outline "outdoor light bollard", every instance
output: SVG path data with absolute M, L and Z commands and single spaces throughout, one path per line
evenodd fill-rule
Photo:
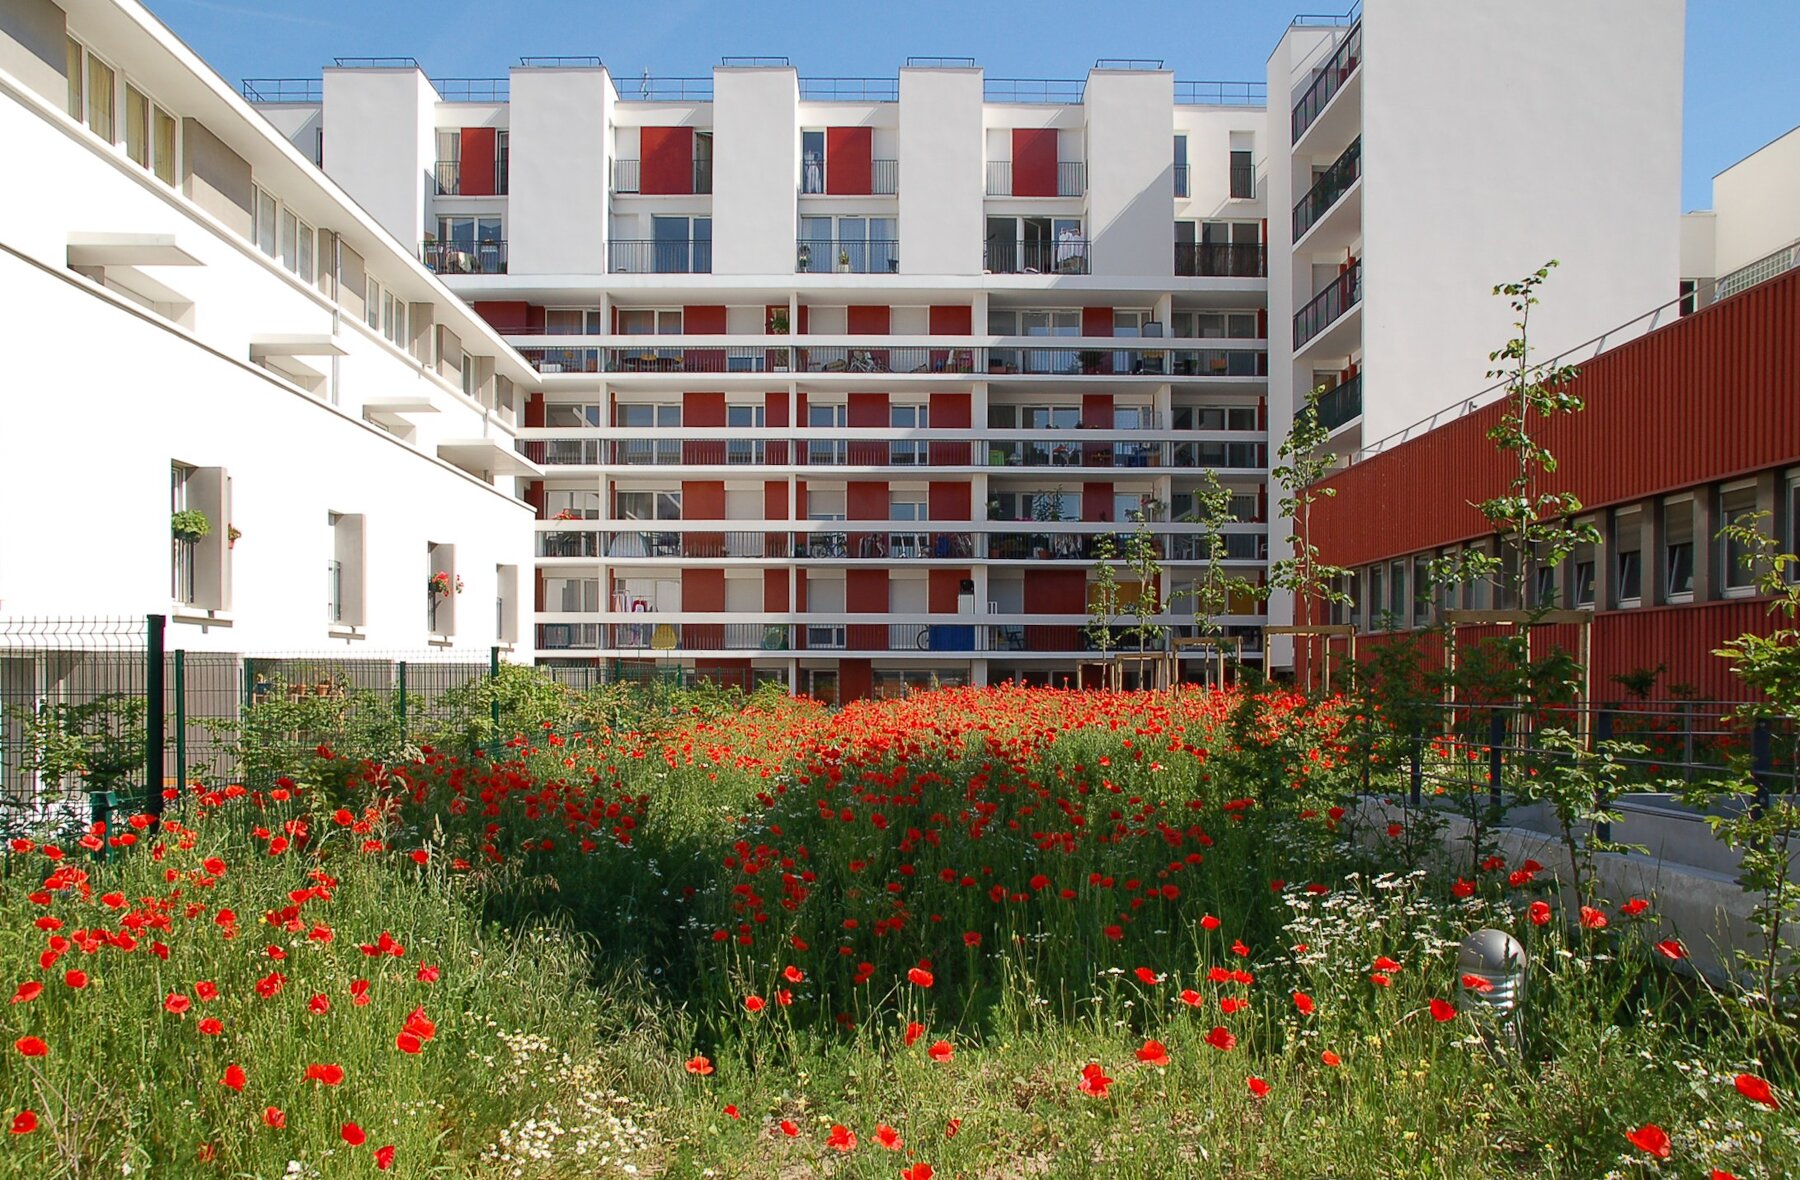
M 1486 1010 L 1507 1033 L 1516 1049 L 1519 1036 L 1518 1013 L 1523 997 L 1528 961 L 1523 945 L 1506 931 L 1485 927 L 1468 935 L 1460 944 L 1456 962 L 1460 1007 L 1467 1011 Z

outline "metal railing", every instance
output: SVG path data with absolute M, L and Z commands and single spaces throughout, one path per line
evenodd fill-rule
M 1267 264 L 1267 247 L 1259 243 L 1203 242 L 1199 243 L 1176 243 L 1174 247 L 1174 275 L 1181 277 L 1219 277 L 1266 278 Z
M 439 196 L 462 196 L 462 169 L 460 159 L 436 160 L 433 171 L 435 193 Z M 496 156 L 493 167 L 493 183 L 489 193 L 478 195 L 508 195 L 508 165 L 507 156 Z
M 491 78 L 431 78 L 430 82 L 443 102 L 454 102 L 505 103 L 509 101 L 509 79 L 505 77 Z
M 797 240 L 795 273 L 898 273 L 898 240 L 863 239 L 819 240 Z
M 634 194 L 640 192 L 640 161 L 636 159 L 615 159 L 613 171 L 613 191 L 617 193 Z
M 871 161 L 866 184 L 861 181 L 860 170 L 849 173 L 855 180 L 846 180 L 840 173 L 837 190 L 833 189 L 829 169 L 829 161 L 809 159 L 802 163 L 799 192 L 803 195 L 896 195 L 897 189 L 898 161 L 893 159 L 876 159 Z
M 322 103 L 322 78 L 246 78 L 241 80 L 240 89 L 243 98 L 252 103 Z
M 1343 85 L 1360 65 L 1362 31 L 1359 22 L 1352 26 L 1330 58 L 1316 74 L 1311 84 L 1293 108 L 1291 116 L 1291 139 L 1296 144 Z
M 1045 438 L 1039 433 L 1033 438 L 861 438 L 823 437 L 818 433 L 781 437 L 738 435 L 691 438 L 523 438 L 515 440 L 515 449 L 542 466 L 614 466 L 720 467 L 747 465 L 786 467 L 845 466 L 861 468 L 947 468 L 951 467 L 1111 469 L 1151 468 L 1260 470 L 1267 465 L 1267 443 L 1262 441 L 1097 439 L 1088 441 L 1071 431 L 1066 438 Z
M 1360 372 L 1321 395 L 1317 404 L 1318 421 L 1328 430 L 1335 430 L 1362 415 L 1362 376 Z
M 1174 83 L 1174 104 L 1181 105 L 1263 106 L 1267 103 L 1267 83 L 1251 81 L 1198 81 L 1177 79 Z
M 1076 104 L 1083 102 L 1085 79 L 1051 79 L 985 78 L 983 84 L 983 101 L 987 103 Z
M 547 56 L 520 56 L 519 66 L 529 68 L 599 68 L 603 66 L 601 57 L 590 55 L 551 55 Z
M 609 243 L 608 273 L 710 273 L 712 269 L 712 239 L 641 240 L 614 240 Z
M 1173 166 L 1173 185 L 1175 197 L 1184 199 L 1190 196 L 1190 178 L 1191 166 L 1186 164 L 1178 164 Z
M 619 97 L 622 101 L 681 102 L 711 102 L 713 98 L 713 80 L 711 76 L 697 77 L 657 77 L 647 74 L 636 80 L 620 79 L 618 86 Z
M 969 347 L 923 346 L 879 347 L 793 344 L 773 345 L 661 345 L 636 347 L 517 345 L 520 355 L 545 373 L 833 373 L 1037 375 L 1041 376 L 1148 375 L 1243 378 L 1265 375 L 1267 353 L 1259 347 L 1194 347 L 1194 337 L 1164 339 L 1124 338 L 1106 347 Z
M 897 102 L 899 98 L 898 78 L 842 77 L 802 77 L 798 79 L 800 100 L 805 101 L 844 102 Z
M 1255 199 L 1255 171 L 1253 161 L 1234 161 L 1230 164 L 1228 196 L 1232 199 Z
M 986 167 L 986 196 L 1037 196 L 1080 197 L 1086 193 L 1086 166 L 1084 161 L 1071 161 L 1059 160 L 1057 165 L 1055 193 L 1018 194 L 1014 190 L 1013 161 L 988 161 Z
M 1003 241 L 990 239 L 984 246 L 984 270 L 997 274 L 1090 274 L 1089 241 L 1084 237 L 1071 236 L 1056 240 Z
M 1294 349 L 1299 349 L 1335 322 L 1361 299 L 1360 274 L 1360 260 L 1351 263 L 1349 267 L 1321 291 L 1294 316 Z
M 1334 206 L 1360 177 L 1360 134 L 1345 150 L 1331 166 L 1319 175 L 1312 186 L 1295 206 L 1293 212 L 1293 237 L 1296 242 Z
M 503 240 L 488 240 L 471 243 L 431 241 L 420 243 L 420 259 L 430 271 L 440 274 L 507 274 L 507 243 Z

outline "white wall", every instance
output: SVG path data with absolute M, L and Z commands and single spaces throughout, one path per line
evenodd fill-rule
M 1094 70 L 1089 73 L 1085 92 L 1088 225 L 1093 273 L 1106 275 L 1150 275 L 1168 273 L 1172 264 L 1173 154 L 1173 74 L 1168 72 Z
M 791 275 L 795 270 L 798 186 L 798 86 L 796 72 L 790 68 L 714 69 L 713 270 L 715 274 Z
M 1725 275 L 1800 239 L 1800 127 L 1713 178 L 1713 203 L 1717 220 L 1715 277 Z
M 1716 262 L 1716 215 L 1710 211 L 1696 211 L 1682 215 L 1680 227 L 1680 273 L 1682 279 L 1716 278 L 1720 275 Z
M 1553 258 L 1561 261 L 1532 316 L 1535 355 L 1545 360 L 1675 298 L 1678 288 L 1684 0 L 1473 0 L 1451 5 L 1435 0 L 1366 0 L 1363 17 L 1364 345 L 1368 377 L 1363 438 L 1372 442 L 1487 387 L 1488 353 L 1507 340 L 1513 315 L 1490 288 L 1521 277 Z
M 1211 107 L 1179 105 L 1174 108 L 1174 133 L 1185 134 L 1188 140 L 1189 175 L 1189 198 L 1174 200 L 1174 216 L 1178 219 L 1211 219 L 1256 220 L 1264 217 L 1267 177 L 1281 161 L 1280 155 L 1270 158 L 1269 117 L 1263 109 L 1242 107 Z M 1252 200 L 1230 197 L 1230 158 L 1234 133 L 1249 134 L 1258 172 L 1258 196 Z M 1277 144 L 1284 150 L 1286 143 L 1285 135 Z
M 982 72 L 977 69 L 903 69 L 899 71 L 900 96 L 898 226 L 901 273 L 978 275 L 982 268 L 984 170 L 982 128 Z
M 509 274 L 589 274 L 605 272 L 610 158 L 606 125 L 615 92 L 605 69 L 540 69 L 517 67 L 510 72 L 509 194 L 506 224 Z
M 435 159 L 435 115 L 438 96 L 423 73 L 414 69 L 326 68 L 323 72 L 323 121 L 328 133 L 325 170 L 386 230 L 416 250 L 424 235 L 427 197 Z

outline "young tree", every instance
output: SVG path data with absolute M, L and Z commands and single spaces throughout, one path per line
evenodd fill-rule
M 1338 586 L 1348 571 L 1322 561 L 1319 548 L 1311 541 L 1311 509 L 1319 499 L 1335 497 L 1336 489 L 1319 486 L 1333 466 L 1331 458 L 1323 449 L 1331 431 L 1319 420 L 1318 403 L 1325 391 L 1322 386 L 1312 392 L 1297 413 L 1289 433 L 1277 452 L 1278 464 L 1270 474 L 1282 493 L 1278 501 L 1281 514 L 1291 522 L 1286 544 L 1289 554 L 1270 564 L 1269 588 L 1293 594 L 1295 624 L 1303 628 L 1313 625 L 1312 604 L 1349 604 L 1349 598 Z
M 1130 514 L 1135 526 L 1125 541 L 1124 558 L 1127 568 L 1136 576 L 1139 591 L 1132 605 L 1133 624 L 1128 633 L 1136 639 L 1140 656 L 1150 650 L 1161 650 L 1169 630 L 1168 626 L 1157 621 L 1164 614 L 1163 575 L 1159 540 L 1149 526 L 1163 515 L 1165 506 L 1158 501 L 1148 500 Z
M 1115 644 L 1114 621 L 1119 612 L 1119 593 L 1114 564 L 1118 557 L 1116 544 L 1110 532 L 1095 536 L 1094 545 L 1095 576 L 1089 599 L 1089 621 L 1086 631 L 1091 646 L 1100 653 L 1102 664 L 1110 667 L 1112 650 Z
M 1231 508 L 1231 491 L 1220 484 L 1215 470 L 1206 469 L 1201 487 L 1193 492 L 1194 509 L 1183 518 L 1185 522 L 1203 525 L 1206 530 L 1202 537 L 1205 565 L 1189 590 L 1170 594 L 1171 604 L 1183 597 L 1192 599 L 1195 629 L 1199 635 L 1217 640 L 1226 629 L 1218 617 L 1229 613 L 1233 600 L 1266 598 L 1267 589 L 1247 578 L 1229 573 L 1225 567 L 1229 547 L 1222 526 L 1236 521 Z

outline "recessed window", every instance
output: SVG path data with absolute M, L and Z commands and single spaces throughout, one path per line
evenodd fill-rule
M 146 169 L 150 168 L 151 154 L 151 105 L 145 95 L 132 84 L 127 83 L 125 88 L 126 150 L 128 158 Z
M 115 74 L 111 68 L 90 53 L 87 56 L 87 75 L 86 84 L 88 125 L 101 138 L 110 143 L 115 141 Z
M 678 491 L 619 490 L 615 494 L 617 520 L 682 520 L 682 494 Z
M 1230 154 L 1230 197 L 1234 199 L 1253 199 L 1255 195 L 1255 184 L 1253 154 L 1250 150 L 1232 150 Z
M 328 522 L 332 535 L 332 548 L 328 571 L 328 624 L 349 628 L 361 626 L 364 621 L 364 517 L 360 514 L 328 513 Z
M 1751 555 L 1751 550 L 1739 540 L 1726 536 L 1719 547 L 1722 565 L 1721 584 L 1727 591 L 1747 591 L 1753 588 L 1757 571 L 1745 562 Z M 1719 497 L 1719 523 L 1721 527 L 1740 523 L 1740 518 L 1756 513 L 1757 500 L 1755 484 L 1743 484 L 1721 490 Z M 1753 527 L 1766 528 L 1766 523 L 1758 521 Z
M 257 187 L 254 191 L 255 200 L 254 221 L 254 236 L 257 246 L 262 252 L 271 257 L 278 256 L 278 203 L 275 198 Z
M 1694 502 L 1690 495 L 1666 501 L 1663 506 L 1664 592 L 1668 599 L 1684 599 L 1692 596 L 1694 585 Z

